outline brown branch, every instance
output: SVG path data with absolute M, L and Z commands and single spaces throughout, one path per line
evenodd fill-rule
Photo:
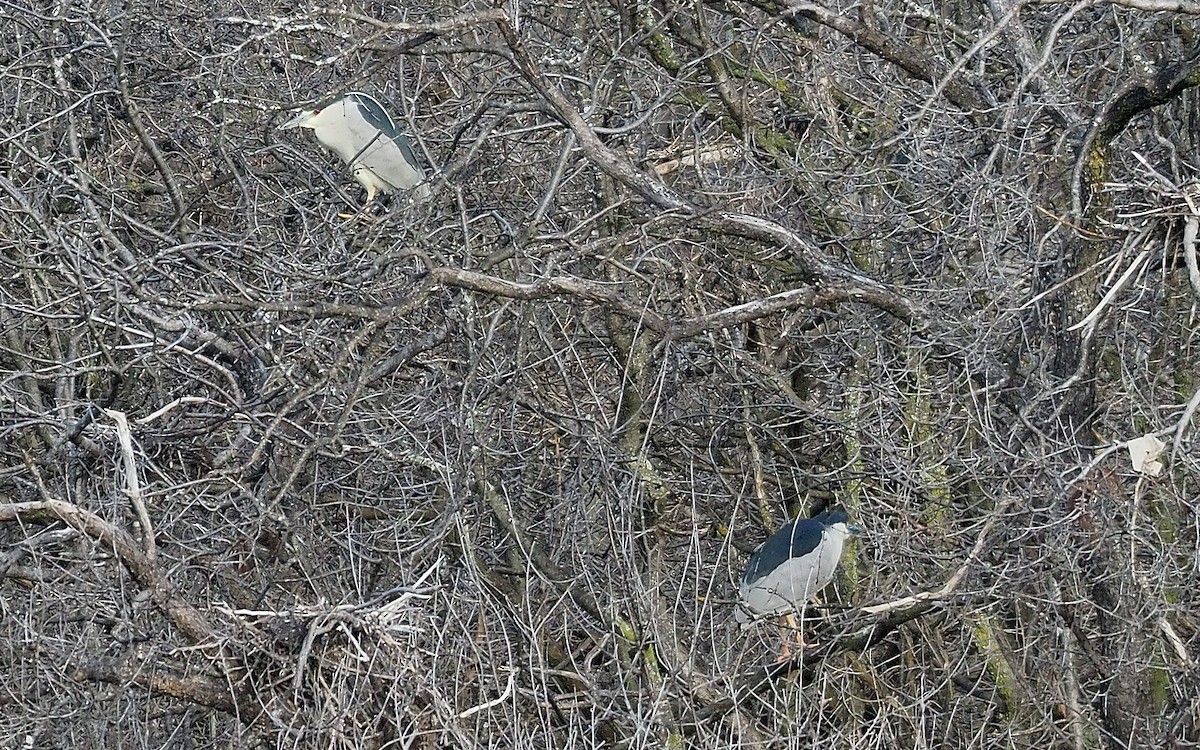
M 672 327 L 668 321 L 642 304 L 630 300 L 614 285 L 572 277 L 551 277 L 525 283 L 511 281 L 473 271 L 450 267 L 431 268 L 430 274 L 432 278 L 442 284 L 486 293 L 501 297 L 525 300 L 544 299 L 560 295 L 569 295 L 590 300 L 633 319 L 641 321 L 645 326 L 659 333 L 665 333 Z
M 1186 61 L 1162 67 L 1151 76 L 1129 82 L 1121 93 L 1107 106 L 1093 128 L 1094 136 L 1089 141 L 1100 146 L 1105 146 L 1122 131 L 1136 115 L 1172 100 L 1188 89 L 1200 85 L 1200 49 L 1195 49 Z
M 1087 5 L 1112 5 L 1150 12 L 1156 12 L 1179 13 L 1189 15 L 1200 15 L 1200 4 L 1189 0 L 1093 0 Z M 1034 0 L 1033 4 L 1042 5 L 1074 5 L 1064 0 Z
M 667 332 L 668 337 L 678 339 L 686 338 L 710 329 L 734 326 L 776 313 L 799 307 L 813 307 L 817 300 L 817 291 L 809 286 L 782 292 L 759 299 L 733 306 L 705 315 L 685 319 L 671 325 Z
M 900 68 L 914 78 L 942 88 L 945 98 L 955 105 L 973 116 L 981 117 L 994 108 L 981 91 L 983 85 L 970 81 L 962 71 L 953 75 L 946 64 L 919 49 L 887 35 L 847 15 L 815 3 L 804 2 L 789 6 L 788 14 L 801 14 L 848 37 L 858 45 Z
M 790 674 L 799 668 L 809 667 L 823 662 L 838 652 L 859 653 L 879 643 L 892 632 L 905 623 L 918 618 L 934 608 L 934 602 L 924 601 L 906 609 L 894 612 L 891 616 L 865 626 L 845 636 L 831 640 L 822 646 L 806 650 L 788 660 L 764 665 L 744 673 L 740 676 L 733 696 L 715 702 L 702 707 L 695 713 L 700 720 L 725 714 L 744 702 L 745 697 L 752 694 L 765 684 Z
M 508 17 L 505 10 L 497 8 L 466 13 L 440 21 L 428 23 L 420 23 L 385 21 L 364 14 L 332 8 L 319 8 L 312 11 L 312 15 L 328 16 L 360 22 L 383 31 L 442 35 L 472 27 L 502 20 Z
M 150 157 L 163 181 L 175 213 L 175 223 L 179 236 L 185 243 L 191 240 L 191 228 L 187 218 L 187 205 L 174 172 L 157 144 L 147 131 L 143 121 L 143 112 L 133 96 L 126 69 L 126 50 L 130 34 L 127 28 L 120 44 L 115 51 L 116 77 L 122 102 L 125 108 L 127 120 L 137 135 L 142 146 Z
M 136 659 L 132 653 L 118 657 L 94 659 L 75 665 L 70 674 L 72 679 L 82 682 L 86 681 L 101 682 L 119 685 L 135 685 L 193 703 L 224 711 L 231 714 L 239 714 L 238 706 L 231 693 L 227 680 L 216 676 L 183 675 L 167 671 L 152 665 L 152 658 Z M 243 716 L 252 716 L 256 713 L 253 706 L 244 706 L 252 711 L 248 714 L 243 712 Z
M 932 326 L 935 320 L 931 311 L 924 305 L 906 296 L 899 290 L 836 264 L 824 257 L 818 248 L 795 232 L 775 222 L 755 216 L 730 212 L 711 212 L 705 217 L 712 228 L 723 233 L 755 240 L 765 245 L 786 249 L 800 270 L 822 292 L 813 301 L 855 300 L 873 305 L 908 323 L 921 327 Z
M 697 208 L 669 187 L 637 169 L 629 160 L 608 148 L 561 91 L 548 78 L 526 50 L 515 30 L 506 19 L 497 23 L 519 71 L 529 84 L 551 107 L 556 117 L 575 133 L 589 158 L 606 173 L 633 189 L 654 205 L 667 210 L 675 210 L 690 215 L 698 212 Z
M 129 533 L 109 523 L 93 513 L 61 500 L 47 498 L 40 501 L 25 502 L 0 505 L 0 523 L 17 521 L 28 522 L 50 519 L 59 520 L 112 549 L 134 579 L 148 590 L 154 603 L 194 643 L 211 642 L 214 637 L 215 629 L 200 611 L 176 594 L 170 581 Z
M 1160 67 L 1152 76 L 1129 80 L 1097 114 L 1079 146 L 1071 177 L 1072 219 L 1082 219 L 1086 196 L 1091 193 L 1092 183 L 1104 180 L 1103 171 L 1097 166 L 1105 164 L 1104 153 L 1111 141 L 1125 129 L 1135 116 L 1174 99 L 1187 89 L 1200 85 L 1200 48 L 1196 48 L 1185 62 Z M 1087 172 L 1092 172 L 1092 181 L 1084 181 Z
M 214 643 L 215 629 L 198 609 L 176 594 L 170 580 L 133 536 L 92 513 L 75 505 L 50 497 L 36 465 L 27 457 L 26 463 L 44 500 L 0 505 L 0 523 L 19 521 L 25 523 L 55 519 L 111 549 L 137 582 L 150 593 L 150 598 L 169 620 L 195 644 Z M 72 679 L 137 685 L 198 704 L 236 713 L 237 701 L 227 678 L 212 676 L 182 675 L 155 668 L 151 657 L 135 658 L 132 653 L 119 658 L 99 658 L 77 664 L 71 672 Z M 244 709 L 255 709 L 249 703 Z
M 550 277 L 528 282 L 517 282 L 473 271 L 450 267 L 439 267 L 430 270 L 431 277 L 442 284 L 482 292 L 503 298 L 535 300 L 564 295 L 587 299 L 636 321 L 667 338 L 684 339 L 712 329 L 733 326 L 792 309 L 826 305 L 840 301 L 864 302 L 888 311 L 902 320 L 920 324 L 927 314 L 922 306 L 865 277 L 838 270 L 836 275 L 842 278 L 835 282 L 800 287 L 722 309 L 709 314 L 673 321 L 649 309 L 648 304 L 629 298 L 616 286 L 574 277 Z
M 525 49 L 520 39 L 509 23 L 501 20 L 498 25 L 519 70 L 533 89 L 544 98 L 559 119 L 574 132 L 589 159 L 607 174 L 623 183 L 657 207 L 689 216 L 705 227 L 723 234 L 751 239 L 767 245 L 786 249 L 805 276 L 817 286 L 827 287 L 826 300 L 853 299 L 876 305 L 905 321 L 924 326 L 933 319 L 924 305 L 906 297 L 898 290 L 838 265 L 823 257 L 818 248 L 795 232 L 777 223 L 759 217 L 727 211 L 705 209 L 696 205 L 659 180 L 636 168 L 628 158 L 610 149 L 583 118 L 579 111 L 546 76 Z M 677 335 L 689 335 L 709 328 L 741 322 L 804 303 L 805 295 L 786 292 L 784 298 L 763 303 L 757 311 L 752 308 L 717 314 L 725 317 L 709 320 L 710 316 L 687 322 L 676 332 L 668 331 L 665 321 L 625 302 L 617 303 L 617 295 L 590 282 L 572 282 L 578 289 L 582 283 L 597 301 L 607 301 L 626 315 L 636 312 L 649 328 Z M 548 296 L 555 284 L 539 281 L 534 288 L 524 293 Z M 506 296 L 519 296 L 510 288 Z M 504 282 L 497 290 L 512 282 Z

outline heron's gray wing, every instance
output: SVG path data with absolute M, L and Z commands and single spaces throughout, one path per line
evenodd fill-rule
M 747 585 L 767 575 L 789 559 L 803 556 L 813 551 L 820 544 L 824 527 L 820 521 L 809 519 L 797 519 L 780 528 L 759 547 L 752 555 L 743 577 L 743 584 Z

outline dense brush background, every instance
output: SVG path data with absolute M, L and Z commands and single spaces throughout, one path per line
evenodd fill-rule
M 347 4 L 32 1 L 0 7 L 0 748 L 732 748 L 1193 748 L 1200 744 L 1199 421 L 1197 110 L 1199 8 L 1187 2 L 839 2 L 778 5 L 768 0 Z M 777 632 L 767 623 L 742 634 L 731 621 L 738 579 L 751 549 L 791 515 L 844 506 L 865 529 L 805 630 L 821 648 L 776 665 Z M 372 221 L 345 222 L 364 192 L 306 130 L 277 132 L 291 110 L 355 88 L 385 101 L 428 165 L 436 198 L 425 206 L 385 199 Z M 1161 476 L 1136 472 L 1123 443 L 1152 432 L 1166 444 Z

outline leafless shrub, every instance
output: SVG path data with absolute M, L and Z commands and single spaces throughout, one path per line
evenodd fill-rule
M 0 747 L 716 747 L 1189 748 L 1200 742 L 1196 581 L 1197 392 L 1194 8 L 1140 3 L 843 6 L 806 3 L 412 5 L 298 8 L 293 4 L 101 5 L 6 6 L 0 31 L 0 452 L 0 620 L 4 684 Z M 739 633 L 729 617 L 745 556 L 784 516 L 835 503 L 870 530 L 804 627 L 819 646 L 779 664 L 770 627 Z M 431 168 L 435 201 L 421 206 L 395 198 L 362 223 L 337 218 L 362 198 L 346 170 L 312 140 L 274 131 L 288 109 L 357 87 L 387 99 Z M 1165 473 L 1138 473 L 1123 446 L 1147 433 L 1163 438 Z

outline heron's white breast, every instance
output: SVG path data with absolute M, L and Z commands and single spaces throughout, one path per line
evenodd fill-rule
M 826 528 L 819 544 L 809 554 L 789 559 L 772 571 L 749 584 L 743 583 L 739 590 L 742 603 L 753 612 L 762 615 L 775 616 L 797 611 L 832 580 L 842 553 L 844 543 L 849 534 L 845 524 L 835 524 Z M 740 608 L 737 614 L 739 622 L 746 618 Z

